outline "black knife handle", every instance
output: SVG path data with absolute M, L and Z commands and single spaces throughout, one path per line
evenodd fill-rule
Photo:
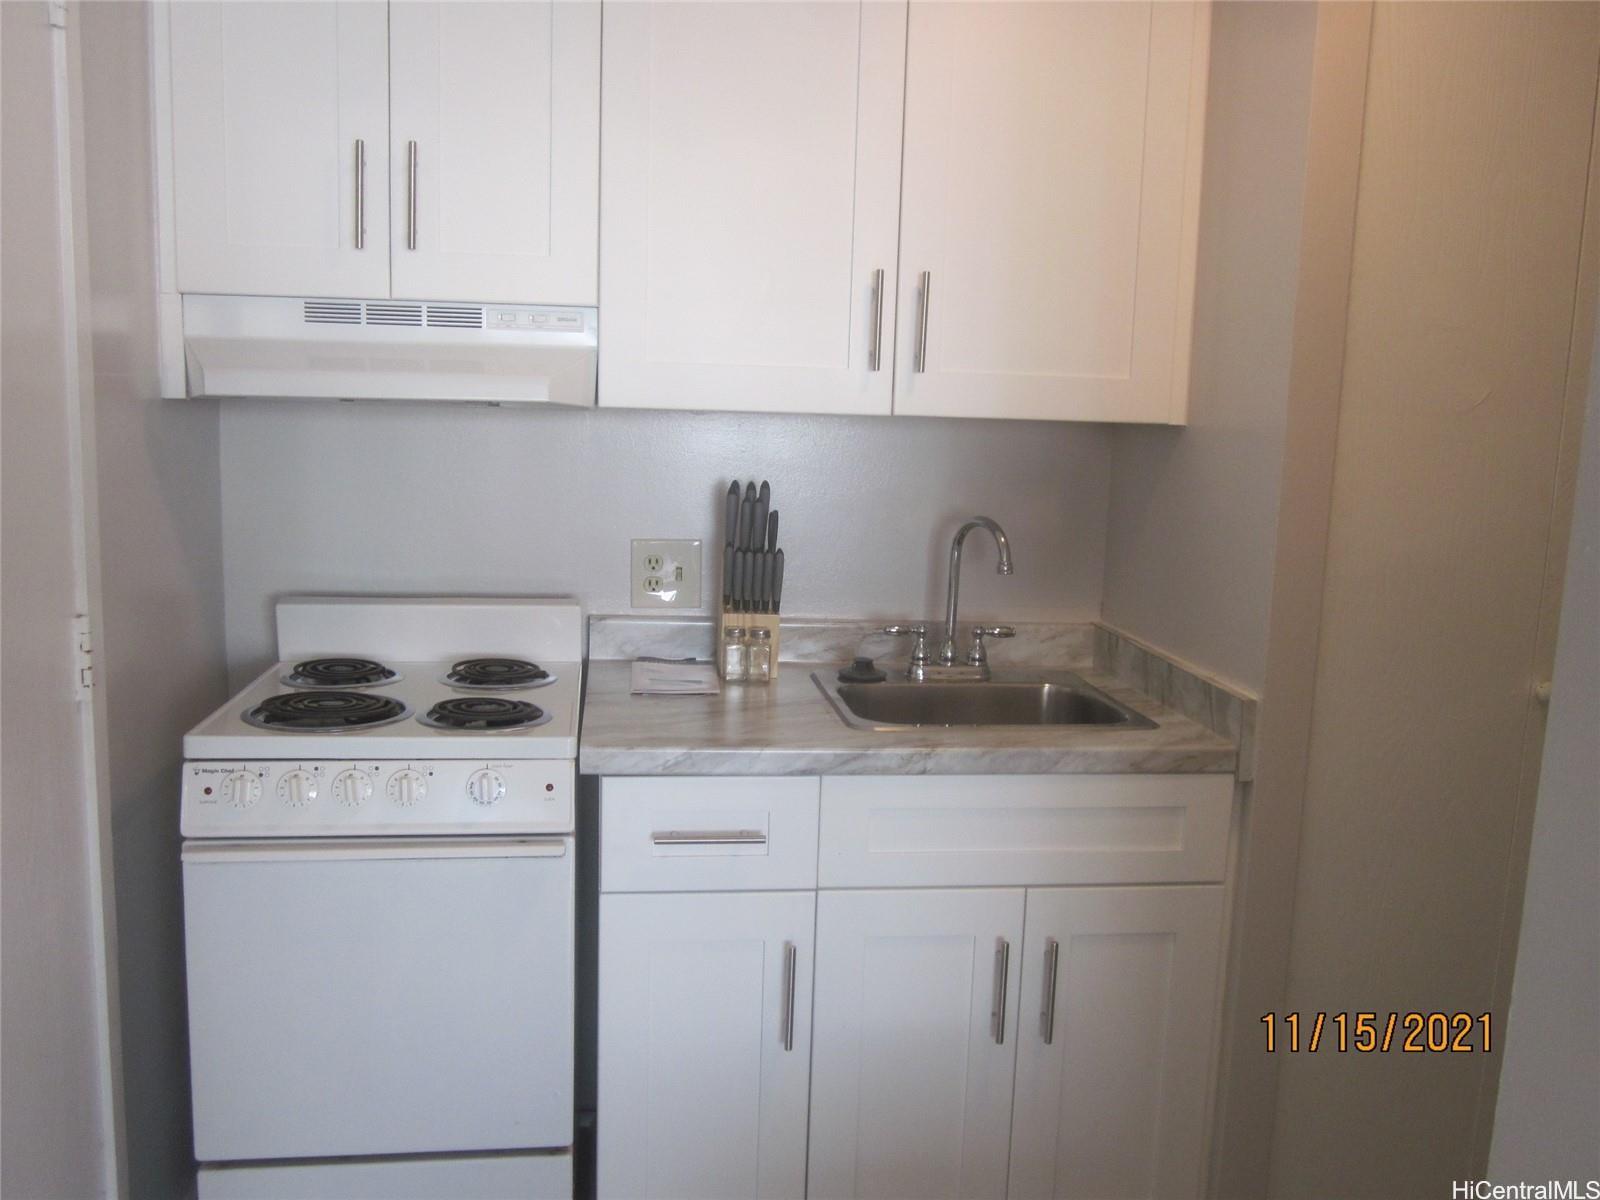
M 724 525 L 724 543 L 728 546 L 735 546 L 736 542 L 739 508 L 741 496 L 739 482 L 736 480 L 731 483 L 725 498 Z
M 758 497 L 752 508 L 752 517 L 747 549 L 758 552 L 764 549 L 765 534 L 767 519 L 767 502 Z

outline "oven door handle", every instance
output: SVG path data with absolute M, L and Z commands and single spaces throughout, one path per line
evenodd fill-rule
M 430 839 L 414 837 L 389 839 L 373 837 L 190 841 L 184 843 L 181 853 L 183 863 L 210 864 L 253 862 L 451 859 L 560 858 L 568 853 L 568 843 L 565 838 L 498 837 L 464 838 L 443 837 Z

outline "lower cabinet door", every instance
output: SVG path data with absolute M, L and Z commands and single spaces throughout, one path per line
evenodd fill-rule
M 1211 1086 L 1222 934 L 1222 889 L 1216 886 L 1029 889 L 1021 978 L 1022 1000 L 1010 1173 L 1010 1200 L 1106 1200 L 1129 1197 L 1181 1200 L 1202 1195 L 1207 1112 Z
M 738 894 L 603 894 L 600 901 L 597 1190 L 600 1199 L 792 1200 L 805 1192 L 815 894 L 809 891 Z
M 1017 978 L 1024 909 L 1022 888 L 821 892 L 818 901 L 818 938 L 808 1195 L 823 1200 L 855 1198 L 1001 1198 L 1005 1193 L 1018 1008 Z

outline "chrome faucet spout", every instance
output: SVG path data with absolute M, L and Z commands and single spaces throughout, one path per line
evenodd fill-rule
M 1008 537 L 1000 524 L 985 516 L 976 516 L 965 522 L 957 531 L 952 541 L 950 557 L 945 635 L 939 656 L 939 663 L 948 667 L 957 661 L 956 645 L 960 575 L 963 543 L 968 533 L 977 528 L 986 529 L 994 538 L 998 551 L 997 575 L 1012 575 L 1013 567 Z

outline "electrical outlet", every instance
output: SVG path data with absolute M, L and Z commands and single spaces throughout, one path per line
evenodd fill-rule
M 698 608 L 701 603 L 701 540 L 633 539 L 631 545 L 632 607 L 637 608 Z

